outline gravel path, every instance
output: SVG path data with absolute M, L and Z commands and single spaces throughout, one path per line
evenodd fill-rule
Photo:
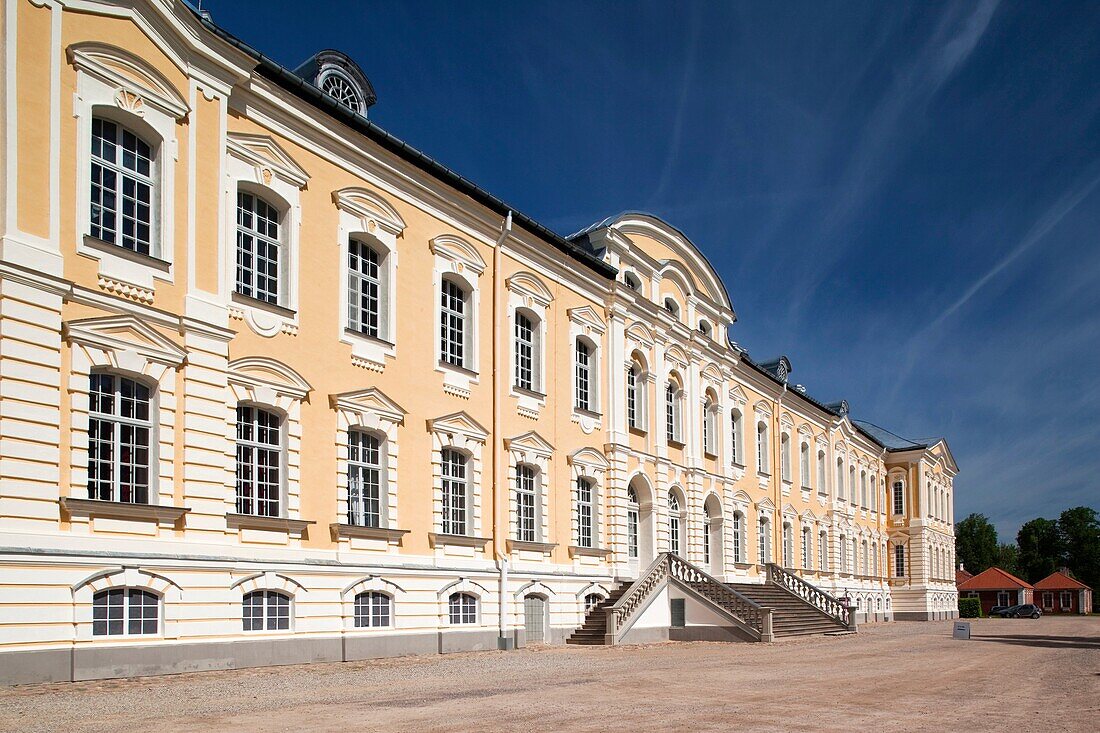
M 769 645 L 698 643 L 609 648 L 561 647 L 205 673 L 126 680 L 0 688 L 0 731 L 154 731 L 158 733 L 224 731 L 348 732 L 353 730 L 494 731 L 826 730 L 1100 730 L 1100 616 L 1030 620 L 983 620 L 974 622 L 975 638 L 968 643 L 950 639 L 951 623 L 896 623 L 867 626 L 856 636 L 798 639 Z

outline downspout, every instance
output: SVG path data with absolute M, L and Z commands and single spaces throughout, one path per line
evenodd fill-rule
M 498 649 L 510 649 L 514 647 L 514 640 L 508 638 L 508 560 L 504 534 L 507 524 L 503 517 L 505 506 L 504 473 L 501 402 L 504 388 L 503 379 L 504 358 L 502 353 L 507 334 L 498 334 L 497 329 L 505 323 L 503 286 L 501 274 L 502 266 L 502 247 L 512 229 L 512 212 L 508 211 L 501 225 L 501 233 L 496 243 L 493 255 L 493 312 L 492 331 L 493 341 L 492 364 L 492 400 L 493 408 L 491 430 L 493 445 L 492 455 L 493 495 L 493 533 L 495 561 L 499 572 L 498 607 Z

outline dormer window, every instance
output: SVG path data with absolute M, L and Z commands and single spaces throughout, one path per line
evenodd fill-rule
M 360 115 L 364 112 L 363 96 L 354 83 L 336 69 L 332 68 L 322 72 L 320 79 L 320 89 L 346 107 Z

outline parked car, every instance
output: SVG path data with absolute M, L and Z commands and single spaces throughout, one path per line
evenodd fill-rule
M 1033 604 L 1021 604 L 1005 607 L 994 607 L 991 611 L 990 615 L 1005 618 L 1027 618 L 1038 619 L 1042 614 L 1041 608 Z
M 1042 616 L 1042 612 L 1039 607 L 1033 604 L 1025 604 L 1014 607 L 1012 617 L 1015 618 L 1026 618 L 1037 619 Z

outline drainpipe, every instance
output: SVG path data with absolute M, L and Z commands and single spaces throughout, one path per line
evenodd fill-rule
M 502 515 L 506 505 L 502 497 L 504 484 L 503 440 L 501 430 L 504 358 L 502 353 L 506 335 L 497 333 L 497 329 L 505 322 L 502 276 L 502 247 L 512 228 L 512 212 L 508 211 L 501 225 L 501 233 L 496 243 L 493 255 L 493 310 L 492 333 L 493 342 L 492 361 L 492 400 L 493 408 L 491 430 L 493 445 L 492 456 L 493 488 L 493 532 L 495 561 L 499 572 L 498 607 L 498 649 L 513 649 L 514 641 L 508 637 L 508 560 L 504 534 L 507 524 Z

